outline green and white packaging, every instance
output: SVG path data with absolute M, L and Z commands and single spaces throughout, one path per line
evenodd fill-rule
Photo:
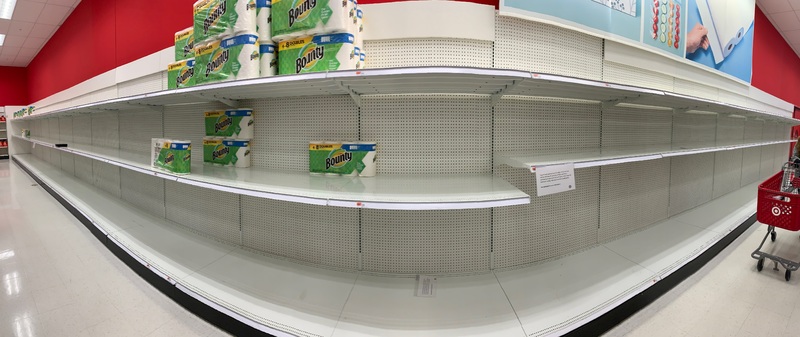
M 179 32 L 175 33 L 175 61 L 180 61 L 192 58 L 194 58 L 194 44 L 195 40 L 192 26 Z
M 253 113 L 252 109 L 232 109 L 230 110 L 205 112 L 205 135 L 209 137 L 224 137 L 240 139 L 252 139 L 254 134 L 254 128 Z
M 278 66 L 276 54 L 276 46 L 270 43 L 271 41 L 262 41 L 260 44 L 260 77 L 267 77 L 276 75 Z
M 348 0 L 272 0 L 272 33 L 274 41 L 281 41 L 306 36 L 348 32 L 351 25 L 348 15 L 351 7 Z
M 272 30 L 271 28 L 272 24 L 271 9 L 272 5 L 270 0 L 256 0 L 256 13 L 257 31 L 260 41 L 272 41 Z
M 195 86 L 194 73 L 195 60 L 193 58 L 173 63 L 168 66 L 168 89 L 172 89 Z
M 311 36 L 293 40 L 284 41 L 279 44 L 278 57 L 278 70 L 280 75 L 314 72 L 321 72 L 354 69 L 360 55 L 356 57 L 354 46 L 354 35 L 347 33 Z
M 176 174 L 187 174 L 191 173 L 191 142 L 187 141 L 153 138 L 151 141 L 151 154 L 152 166 Z
M 219 41 L 215 41 L 197 46 L 195 60 L 195 84 L 203 84 L 221 81 L 255 78 L 259 77 L 260 61 L 259 43 L 255 34 L 243 34 Z
M 256 33 L 257 29 L 256 22 L 256 4 L 255 0 L 199 0 L 193 5 L 194 19 L 194 36 L 196 42 L 204 42 L 213 40 L 225 35 L 232 35 L 235 33 Z
M 357 175 L 363 177 L 371 177 L 376 175 L 376 143 L 370 142 L 337 143 L 325 142 L 311 142 L 309 146 L 309 171 L 314 174 L 341 175 Z
M 250 167 L 251 161 L 250 140 L 225 139 L 206 137 L 203 142 L 204 148 L 204 162 L 224 166 L 231 166 L 239 168 L 245 168 Z

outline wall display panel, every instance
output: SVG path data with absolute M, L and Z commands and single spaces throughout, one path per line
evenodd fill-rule
M 773 145 L 759 147 L 762 149 L 760 167 L 760 178 L 762 181 L 768 178 L 779 171 L 774 170 L 775 162 L 775 153 Z
M 789 154 L 790 146 L 786 144 L 777 144 L 772 146 L 774 153 L 774 161 L 772 169 L 773 173 L 779 172 L 784 164 L 789 160 Z
M 745 127 L 746 119 L 742 118 L 737 118 L 721 115 L 717 120 L 717 127 L 716 138 L 718 142 L 740 142 L 744 141 L 745 133 Z
M 241 106 L 254 108 L 255 139 L 258 141 L 252 145 L 252 166 L 257 168 L 305 172 L 309 171 L 308 146 L 310 141 L 359 141 L 359 127 L 358 108 L 350 96 L 313 96 L 300 99 L 281 99 L 245 101 Z M 379 143 L 380 148 L 385 145 Z
M 717 114 L 675 113 L 673 119 L 673 129 L 672 142 L 677 146 L 688 146 L 692 144 L 707 143 L 711 143 L 716 140 L 717 120 Z
M 79 156 L 74 156 L 74 165 L 75 175 L 81 180 L 90 184 L 93 184 L 93 164 L 94 160 L 85 157 Z
M 360 217 L 358 209 L 309 205 L 242 196 L 242 245 L 263 252 L 292 259 L 296 262 L 353 270 L 359 269 Z
M 59 140 L 68 144 L 74 142 L 73 134 L 74 130 L 73 123 L 73 118 L 68 116 L 58 118 L 59 128 Z
M 713 100 L 719 100 L 720 94 L 720 90 L 714 87 L 696 82 L 682 79 L 678 78 L 674 78 L 674 92 L 681 94 Z
M 680 156 L 671 158 L 670 180 L 669 217 L 693 208 L 712 200 L 713 192 L 714 153 L 706 153 L 688 156 Z
M 91 114 L 91 145 L 115 149 L 119 149 L 119 122 L 118 113 L 114 112 L 108 113 Z
M 370 272 L 410 274 L 431 273 L 462 273 L 488 271 L 490 266 L 491 209 L 484 209 L 457 211 L 420 211 L 416 212 L 377 210 L 364 209 L 361 214 L 362 224 L 361 243 L 362 241 L 363 270 Z
M 367 68 L 420 67 L 425 66 L 453 66 L 470 67 L 491 68 L 493 60 L 493 42 L 487 41 L 460 39 L 428 38 L 422 39 L 376 40 L 365 41 L 364 49 L 368 51 L 366 64 Z
M 764 133 L 763 135 L 765 121 L 761 120 L 749 119 L 745 123 L 745 127 L 744 140 L 747 142 L 752 143 L 761 141 L 763 139 Z
M 495 154 L 519 152 L 543 154 L 578 153 L 600 148 L 600 104 L 594 103 L 556 99 L 544 99 L 515 97 L 503 98 L 495 107 L 494 120 L 495 127 L 494 136 L 494 144 Z
M 600 217 L 598 241 L 603 243 L 668 218 L 669 200 L 670 159 L 661 159 L 633 163 L 605 166 L 601 167 L 600 178 Z
M 120 184 L 121 198 L 137 207 L 151 214 L 161 217 L 166 217 L 165 196 L 165 180 L 160 178 L 126 169 L 120 170 Z
M 164 138 L 163 129 L 163 116 L 161 111 L 137 110 L 126 111 L 119 114 L 119 123 L 122 126 L 119 131 L 119 141 L 121 150 L 129 151 L 144 155 L 150 155 L 151 138 Z M 202 119 L 202 112 L 196 114 L 195 118 Z M 196 145 L 202 145 L 201 142 Z M 194 142 L 192 146 L 196 146 Z
M 225 242 L 236 244 L 240 244 L 241 240 L 240 219 L 240 196 L 235 194 L 207 189 L 166 180 L 165 198 L 166 210 L 166 218 L 187 227 L 203 235 Z
M 77 115 L 73 117 L 72 126 L 72 130 L 73 141 L 78 144 L 91 145 L 92 143 L 92 115 Z
M 542 197 L 536 197 L 536 178 L 527 170 L 501 166 L 496 168 L 495 173 L 532 196 L 530 204 L 524 205 L 498 208 L 494 209 L 492 235 L 494 263 L 494 268 L 509 268 L 518 267 L 588 248 L 598 243 L 600 175 L 600 167 L 576 170 L 576 190 Z
M 121 195 L 120 186 L 120 167 L 94 160 L 92 162 L 93 184 L 97 187 L 113 195 L 119 199 Z
M 761 147 L 754 147 L 750 148 L 742 149 L 743 155 L 741 181 L 740 186 L 743 186 L 760 181 L 761 155 L 762 150 Z
M 361 110 L 361 140 L 374 141 L 378 144 L 377 164 L 378 174 L 474 174 L 491 172 L 492 163 L 492 118 L 490 101 L 487 97 L 473 96 L 442 96 L 438 95 L 422 96 L 404 96 L 365 97 Z
M 498 16 L 496 20 L 496 35 L 494 55 L 494 67 L 502 69 L 512 69 L 577 77 L 598 80 L 602 80 L 603 74 L 603 39 L 550 25 L 510 17 Z
M 603 76 L 602 80 L 607 82 L 624 84 L 667 91 L 674 92 L 674 78 L 668 75 L 650 71 L 640 68 L 614 62 L 603 60 Z
M 672 133 L 672 110 L 652 110 L 635 108 L 617 107 L 604 108 L 602 115 L 602 147 L 632 147 L 652 145 L 667 144 L 671 143 Z
M 732 151 L 715 152 L 714 181 L 714 187 L 713 198 L 717 198 L 736 190 L 740 187 L 742 176 L 742 166 L 743 150 L 734 150 Z
M 70 175 L 75 175 L 75 156 L 71 153 L 64 152 L 60 152 L 61 160 L 61 166 L 62 170 Z
M 60 134 L 61 127 L 58 118 L 52 118 L 44 121 L 47 125 L 47 138 L 59 141 L 63 141 Z
M 119 97 L 124 97 L 160 91 L 168 88 L 164 84 L 163 76 L 160 72 L 132 80 L 120 83 L 117 85 Z

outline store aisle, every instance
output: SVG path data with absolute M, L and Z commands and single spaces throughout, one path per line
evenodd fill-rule
M 80 223 L 44 190 L 16 166 L 5 160 L 0 162 L 0 336 L 26 337 L 31 336 L 225 336 L 226 334 L 180 307 L 147 283 L 114 256 Z
M 757 222 L 703 268 L 650 305 L 609 332 L 605 336 L 651 337 L 664 336 L 696 336 L 700 337 L 721 336 L 770 336 L 800 336 L 800 272 L 795 272 L 789 282 L 784 281 L 784 268 L 774 272 L 772 262 L 766 262 L 761 272 L 756 271 L 756 261 L 749 256 L 758 246 L 766 232 L 766 226 Z M 765 243 L 766 250 L 777 246 L 781 255 L 796 261 L 800 260 L 800 239 L 798 233 L 778 230 L 777 243 Z

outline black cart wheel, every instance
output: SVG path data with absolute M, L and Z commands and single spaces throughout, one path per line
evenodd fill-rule
M 757 269 L 759 272 L 762 271 L 764 262 L 764 258 L 760 258 L 757 263 Z
M 785 275 L 785 280 L 788 281 L 790 280 L 791 276 L 791 272 L 790 270 L 786 270 Z
M 771 241 L 773 242 L 777 241 L 776 240 L 777 233 L 773 230 L 771 233 Z

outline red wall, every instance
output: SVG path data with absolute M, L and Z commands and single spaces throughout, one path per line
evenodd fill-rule
M 26 68 L 14 67 L 4 67 L 0 66 L 0 107 L 11 105 L 28 105 L 30 102 L 27 92 L 27 75 Z
M 30 101 L 34 102 L 71 87 L 93 77 L 140 58 L 168 47 L 174 44 L 174 33 L 192 25 L 192 5 L 195 0 L 143 1 L 99 0 L 83 0 L 35 58 L 28 67 L 28 92 Z M 136 28 L 143 23 L 144 28 Z
M 752 85 L 760 89 L 800 107 L 800 59 L 758 7 L 756 9 L 754 32 L 753 70 Z

